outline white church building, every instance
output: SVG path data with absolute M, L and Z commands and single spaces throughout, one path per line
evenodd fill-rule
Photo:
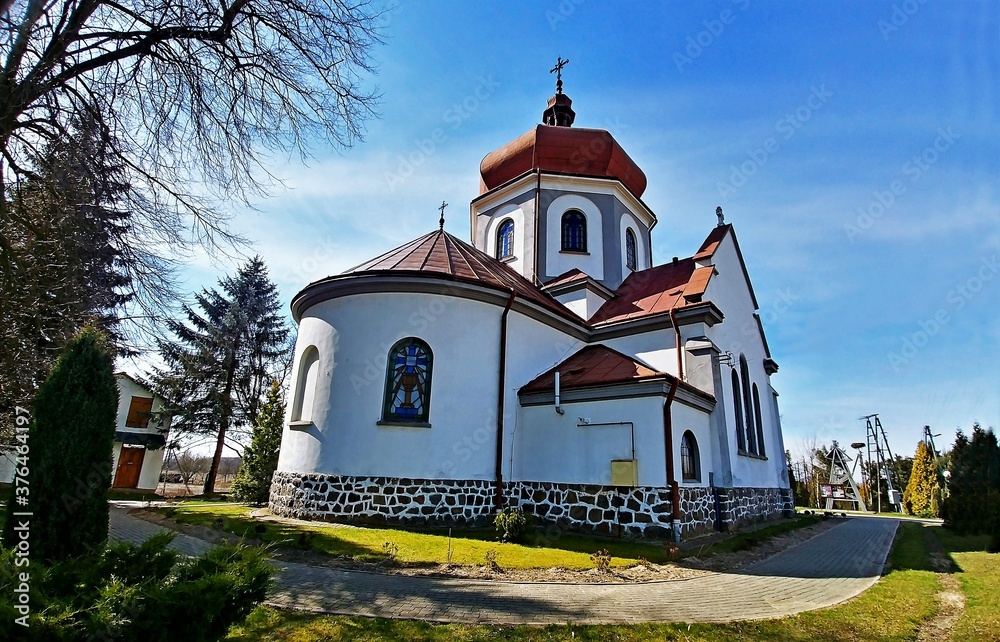
M 513 505 L 561 528 L 615 535 L 677 538 L 788 514 L 793 508 L 775 391 L 769 378 L 779 369 L 768 350 L 753 289 L 734 229 L 717 209 L 718 222 L 692 256 L 655 265 L 650 234 L 658 219 L 641 199 L 647 178 L 607 130 L 572 128 L 575 115 L 559 82 L 539 125 L 483 158 L 479 195 L 470 202 L 471 243 L 438 229 L 343 273 L 307 285 L 291 302 L 298 330 L 288 415 L 269 503 L 273 513 L 301 518 L 391 524 L 486 524 L 500 507 Z

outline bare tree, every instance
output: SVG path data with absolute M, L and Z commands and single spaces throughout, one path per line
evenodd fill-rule
M 0 5 L 0 77 L 0 287 L 14 292 L 32 282 L 26 252 L 53 245 L 29 210 L 12 206 L 22 184 L 41 180 L 35 161 L 50 147 L 71 137 L 75 123 L 92 123 L 102 143 L 102 167 L 113 167 L 123 192 L 116 195 L 115 209 L 131 212 L 123 261 L 131 261 L 132 293 L 124 317 L 153 331 L 168 314 L 162 304 L 173 297 L 172 267 L 196 250 L 226 251 L 242 240 L 227 226 L 234 211 L 276 184 L 267 164 L 271 154 L 308 156 L 311 143 L 348 147 L 361 137 L 364 119 L 372 115 L 377 93 L 367 80 L 373 70 L 369 52 L 379 40 L 379 12 L 365 0 L 16 0 Z M 4 359 L 1 368 L 22 367 Z

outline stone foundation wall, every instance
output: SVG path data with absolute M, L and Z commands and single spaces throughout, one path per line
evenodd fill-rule
M 483 480 L 424 480 L 382 477 L 356 477 L 276 471 L 272 480 L 269 507 L 276 514 L 293 518 L 380 524 L 469 524 L 484 523 L 493 513 L 494 482 Z
M 551 523 L 561 530 L 596 533 L 600 535 L 665 538 L 669 536 L 671 524 L 671 506 L 669 489 L 646 487 L 616 489 L 609 486 L 568 484 L 545 482 L 513 482 L 504 484 L 508 502 L 535 516 L 538 521 Z
M 494 482 L 487 480 L 428 480 L 382 477 L 354 477 L 277 471 L 272 480 L 269 507 L 276 514 L 293 518 L 378 524 L 441 525 L 482 525 L 488 523 L 493 515 Z M 671 536 L 672 509 L 670 489 L 654 487 L 625 488 L 545 482 L 509 482 L 504 484 L 504 492 L 510 505 L 518 506 L 541 522 L 562 530 L 594 533 L 603 535 L 667 539 Z M 794 509 L 790 491 L 783 489 L 734 488 L 718 490 L 723 521 L 728 528 L 779 517 Z M 715 497 L 708 487 L 680 487 L 681 522 L 680 529 L 682 539 L 713 531 L 716 525 Z
M 730 530 L 748 524 L 788 516 L 794 512 L 794 500 L 790 489 L 772 488 L 732 488 L 728 489 L 719 489 L 721 509 L 723 520 Z

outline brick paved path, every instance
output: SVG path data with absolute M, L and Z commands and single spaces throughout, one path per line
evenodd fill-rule
M 634 584 L 519 583 L 448 578 L 396 576 L 341 570 L 277 561 L 276 586 L 268 601 L 272 605 L 317 612 L 452 622 L 515 623 L 540 624 L 573 622 L 580 624 L 610 623 L 723 621 L 775 618 L 836 604 L 867 590 L 879 577 L 898 524 L 896 520 L 855 517 L 777 555 L 733 573 L 718 573 L 690 579 Z M 124 510 L 112 509 L 112 536 L 135 541 L 160 528 L 124 514 Z M 178 536 L 178 549 L 196 550 L 206 544 L 194 538 Z

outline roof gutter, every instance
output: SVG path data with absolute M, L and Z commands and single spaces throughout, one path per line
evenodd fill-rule
M 672 537 L 675 542 L 680 542 L 680 503 L 679 490 L 674 463 L 672 420 L 671 408 L 680 380 L 673 380 L 664 405 L 663 416 L 667 482 L 670 489 L 672 509 Z
M 503 491 L 502 462 L 504 426 L 505 385 L 508 315 L 515 299 L 516 293 L 512 288 L 501 316 L 499 343 L 498 394 L 496 447 L 495 460 L 495 480 L 494 505 L 497 510 L 501 508 L 506 504 Z

